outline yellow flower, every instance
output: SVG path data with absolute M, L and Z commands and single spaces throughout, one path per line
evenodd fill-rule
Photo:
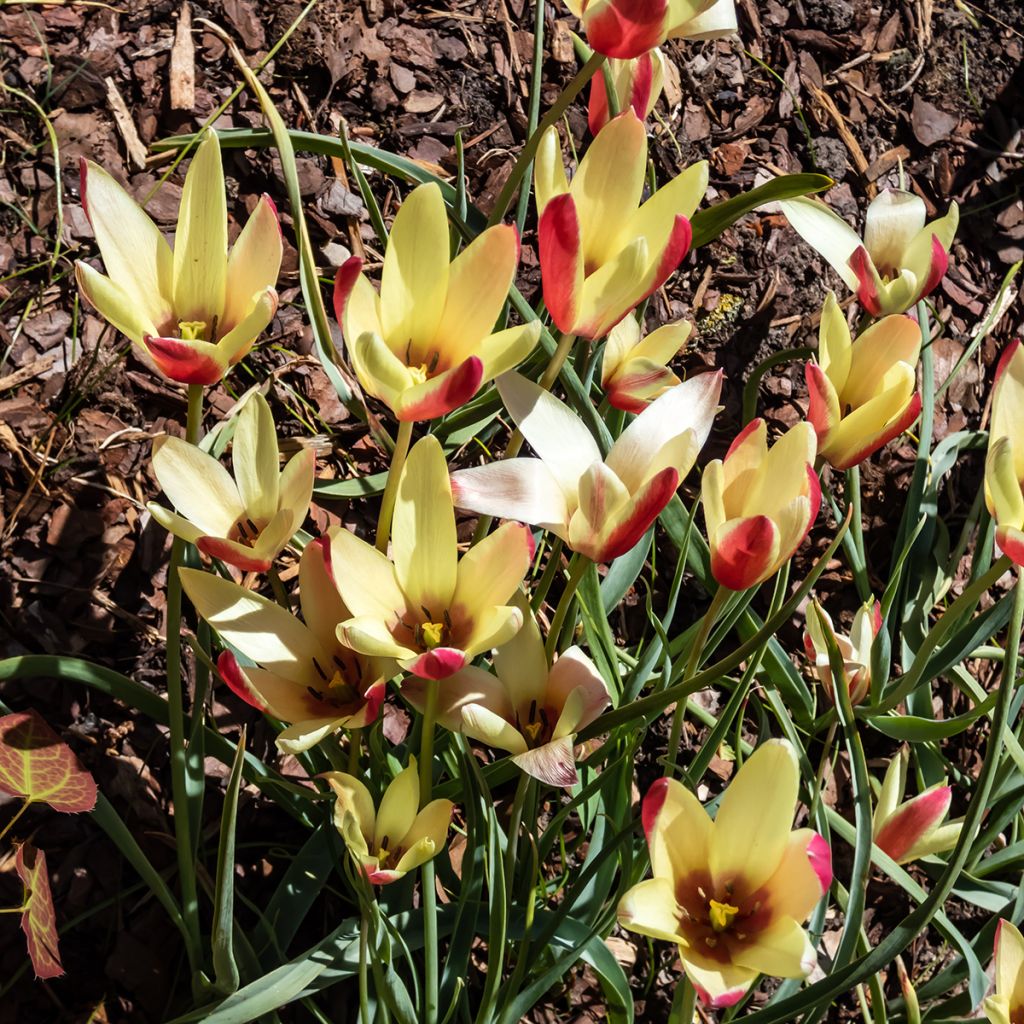
M 365 655 L 396 659 L 402 668 L 426 679 L 442 679 L 459 670 L 478 654 L 507 642 L 520 628 L 524 619 L 520 608 L 506 604 L 525 578 L 533 555 L 533 539 L 527 527 L 512 523 L 503 525 L 459 559 L 454 511 L 446 462 L 439 442 L 431 435 L 420 440 L 410 452 L 399 481 L 392 530 L 391 559 L 344 529 L 334 527 L 330 532 L 336 583 L 352 617 L 339 624 L 337 633 L 344 643 Z
M 388 241 L 379 296 L 361 270 L 361 259 L 353 256 L 337 272 L 333 302 L 353 367 L 364 391 L 386 403 L 401 422 L 438 418 L 467 402 L 483 384 L 520 363 L 537 344 L 541 327 L 538 321 L 492 333 L 513 281 L 520 250 L 516 228 L 500 224 L 485 230 L 450 263 L 450 240 L 446 210 L 439 186 L 433 183 L 418 186 L 406 199 L 395 218 Z
M 601 370 L 601 384 L 611 405 L 626 412 L 640 412 L 668 390 L 681 382 L 666 364 L 682 351 L 691 332 L 691 325 L 684 321 L 662 325 L 641 341 L 641 326 L 633 314 L 626 317 L 609 332 L 604 351 Z
M 153 470 L 161 486 L 178 513 L 172 512 L 151 501 L 147 509 L 159 523 L 176 536 L 195 544 L 200 551 L 247 571 L 266 571 L 300 526 L 308 513 L 315 473 L 315 455 L 312 449 L 302 449 L 279 471 L 279 450 L 273 417 L 265 400 L 257 391 L 247 401 L 239 415 L 232 451 L 233 478 L 220 462 L 197 447 L 175 437 L 162 437 L 154 443 Z
M 1024 349 L 1019 341 L 1014 341 L 1003 354 L 997 369 L 992 401 L 992 416 L 989 431 L 989 452 L 986 460 L 985 481 L 986 504 L 996 523 L 996 541 L 1000 549 L 1019 566 L 1024 566 Z
M 811 973 L 817 957 L 802 924 L 832 883 L 831 854 L 825 839 L 809 828 L 790 831 L 800 785 L 797 757 L 787 740 L 770 740 L 761 745 L 739 770 L 722 797 L 714 822 L 694 795 L 676 780 L 664 778 L 654 783 L 643 800 L 642 817 L 654 876 L 627 891 L 618 905 L 618 923 L 633 932 L 676 943 L 685 971 L 704 1002 L 718 1008 L 736 1004 L 760 974 L 797 979 Z
M 647 165 L 647 135 L 643 124 L 629 108 L 602 128 L 582 159 L 571 185 L 565 173 L 557 130 L 553 126 L 542 137 L 535 160 L 534 179 L 539 218 L 538 246 L 545 303 L 558 330 L 590 339 L 600 338 L 668 279 L 689 250 L 692 234 L 689 220 L 707 190 L 708 172 L 706 161 L 691 166 L 641 204 Z
M 995 937 L 995 993 L 984 1000 L 984 1010 L 991 1024 L 1018 1024 L 1024 1017 L 1024 938 L 1010 920 L 1000 919 Z
M 410 871 L 432 859 L 444 846 L 454 807 L 450 800 L 435 799 L 418 811 L 420 790 L 415 758 L 410 755 L 410 764 L 395 777 L 387 788 L 377 809 L 368 788 L 358 779 L 346 773 L 334 771 L 322 774 L 336 795 L 334 822 L 348 849 L 371 884 L 381 885 L 396 881 Z
M 173 251 L 151 219 L 106 171 L 90 161 L 81 161 L 81 197 L 107 271 L 107 277 L 80 260 L 75 265 L 77 284 L 86 298 L 109 323 L 147 351 L 162 373 L 181 383 L 210 385 L 220 380 L 232 365 L 244 357 L 275 314 L 279 300 L 275 288 L 281 262 L 282 242 L 276 209 L 271 199 L 264 194 L 229 253 L 224 179 L 217 135 L 210 131 L 198 147 L 184 182 Z

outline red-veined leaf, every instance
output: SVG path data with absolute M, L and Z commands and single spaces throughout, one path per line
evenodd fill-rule
M 79 763 L 74 753 L 47 724 L 34 709 L 0 717 L 0 791 L 25 798 L 31 802 L 45 802 L 59 812 L 83 812 L 92 810 L 96 803 L 97 791 L 93 778 Z
M 25 902 L 21 922 L 21 926 L 26 938 L 28 952 L 36 977 L 40 979 L 59 977 L 65 973 L 59 955 L 56 919 L 44 853 L 26 842 L 16 849 L 15 868 L 25 887 Z

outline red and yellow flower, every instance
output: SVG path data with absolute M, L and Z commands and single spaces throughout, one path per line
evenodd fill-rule
M 666 364 L 683 350 L 692 330 L 691 323 L 680 321 L 663 325 L 641 340 L 641 327 L 635 316 L 630 313 L 609 332 L 603 355 L 601 370 L 601 384 L 611 405 L 627 412 L 640 412 L 671 388 L 681 383 L 675 373 Z
M 854 616 L 849 636 L 836 633 L 830 615 L 815 602 L 814 609 L 807 613 L 803 641 L 805 653 L 815 667 L 819 679 L 830 701 L 835 704 L 835 688 L 825 630 L 831 635 L 843 659 L 846 685 L 853 705 L 859 704 L 869 695 L 871 679 L 871 652 L 874 639 L 883 625 L 879 602 L 872 598 L 858 609 Z
M 654 108 L 664 88 L 665 59 L 659 49 L 652 49 L 631 60 L 608 60 L 608 68 L 618 110 L 622 110 L 629 106 L 641 121 L 645 121 Z M 588 127 L 595 137 L 610 119 L 606 76 L 599 71 L 591 81 L 588 108 Z
M 1000 549 L 1019 566 L 1024 566 L 1024 349 L 1019 341 L 1014 341 L 1004 353 L 997 368 L 992 401 L 992 415 L 989 430 L 989 449 L 986 461 L 985 480 L 986 504 L 996 524 L 996 541 Z
M 1024 1019 L 1024 936 L 1010 920 L 1000 919 L 996 933 L 994 948 L 995 954 L 995 993 L 984 1000 L 984 1011 L 991 1024 L 1017 1024 Z

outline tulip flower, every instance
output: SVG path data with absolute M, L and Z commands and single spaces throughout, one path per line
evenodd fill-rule
M 830 701 L 834 704 L 836 699 L 827 641 L 818 616 L 824 621 L 824 627 L 831 635 L 844 661 L 845 680 L 852 705 L 862 703 L 869 694 L 871 678 L 871 651 L 874 639 L 883 625 L 879 602 L 873 599 L 861 606 L 855 613 L 849 637 L 836 633 L 830 615 L 815 602 L 816 614 L 812 611 L 806 615 L 806 626 L 803 638 L 805 653 L 814 665 L 819 679 Z
M 1003 354 L 997 369 L 992 402 L 992 414 L 989 432 L 989 452 L 986 460 L 985 483 L 986 504 L 996 523 L 996 541 L 1000 549 L 1019 566 L 1024 566 L 1024 349 L 1019 341 L 1014 341 Z
M 591 660 L 576 645 L 569 648 L 549 667 L 540 631 L 522 591 L 513 601 L 523 613 L 524 625 L 514 637 L 495 652 L 494 660 L 495 675 L 470 665 L 437 684 L 410 679 L 402 685 L 402 694 L 420 711 L 426 704 L 426 686 L 438 686 L 438 721 L 451 731 L 460 731 L 478 741 L 513 754 L 512 761 L 526 773 L 551 786 L 570 787 L 578 782 L 573 741 L 577 732 L 595 720 L 611 701 L 607 686 Z
M 420 790 L 415 757 L 409 756 L 409 766 L 398 773 L 387 788 L 376 811 L 373 797 L 363 782 L 348 773 L 336 771 L 327 772 L 322 775 L 336 795 L 334 822 L 348 849 L 372 885 L 390 884 L 433 858 L 444 846 L 454 807 L 451 801 L 437 798 L 418 811 Z
M 714 460 L 705 468 L 702 480 L 702 499 L 711 553 L 711 570 L 718 583 L 732 590 L 744 590 L 769 578 L 789 559 L 806 536 L 817 515 L 821 498 L 820 484 L 813 468 L 816 447 L 814 430 L 806 421 L 794 425 L 769 451 L 764 420 L 753 419 L 735 439 L 723 460 Z
M 919 858 L 951 849 L 957 844 L 962 826 L 962 820 L 942 823 L 948 813 L 952 796 L 951 786 L 938 784 L 930 787 L 914 798 L 903 802 L 906 783 L 909 752 L 904 746 L 898 755 L 891 760 L 886 772 L 872 822 L 874 844 L 900 865 Z
M 75 265 L 77 284 L 89 303 L 119 331 L 146 350 L 162 373 L 180 383 L 207 385 L 217 383 L 231 367 L 246 355 L 275 314 L 279 300 L 275 288 L 282 256 L 282 243 L 276 208 L 269 196 L 263 195 L 229 253 L 225 187 L 217 135 L 210 131 L 199 145 L 185 179 L 173 250 L 150 218 L 108 173 L 91 161 L 81 161 L 81 194 L 83 207 L 95 234 L 107 275 L 78 260 Z
M 704 1003 L 719 1008 L 736 1004 L 760 975 L 791 978 L 805 977 L 816 965 L 815 951 L 801 926 L 832 883 L 831 852 L 824 838 L 809 828 L 790 831 L 800 785 L 797 756 L 787 740 L 767 740 L 752 754 L 726 788 L 714 822 L 690 791 L 671 777 L 655 781 L 643 800 L 642 819 L 650 854 L 652 877 L 627 890 L 618 906 L 618 923 L 631 931 L 677 944 L 684 969 Z
M 507 603 L 522 582 L 531 563 L 534 547 L 530 530 L 519 524 L 506 524 L 458 558 L 455 518 L 447 467 L 440 444 L 434 436 L 426 436 L 415 445 L 407 458 L 399 481 L 391 537 L 391 559 L 341 527 L 330 530 L 333 564 L 344 567 L 335 580 L 352 617 L 340 622 L 337 634 L 345 644 L 368 656 L 395 658 L 401 668 L 425 679 L 444 679 L 465 666 L 478 654 L 502 645 L 514 636 L 524 622 L 521 610 Z
M 628 105 L 640 120 L 644 122 L 653 110 L 662 92 L 664 84 L 664 58 L 659 49 L 652 49 L 631 60 L 609 60 L 608 66 L 617 106 L 620 111 Z M 588 127 L 595 137 L 610 119 L 606 77 L 602 72 L 598 72 L 591 80 L 588 110 Z
M 594 50 L 613 58 L 636 58 L 669 38 L 714 39 L 735 32 L 737 27 L 734 0 L 565 0 L 569 10 L 583 21 L 588 40 Z
M 504 375 L 497 386 L 511 417 L 540 458 L 516 458 L 452 473 L 452 492 L 456 505 L 480 513 L 531 523 L 554 533 L 572 549 L 597 562 L 607 562 L 630 550 L 664 509 L 706 441 L 718 403 L 722 373 L 705 373 L 676 386 L 648 407 L 621 433 L 605 460 L 583 422 L 559 400 L 518 374 Z
M 1017 1024 L 1024 1019 L 1024 938 L 1010 920 L 1000 919 L 996 932 L 994 948 L 995 956 L 995 993 L 985 999 L 983 1006 L 986 1015 L 991 1024 Z
M 384 402 L 401 422 L 434 419 L 463 405 L 488 381 L 519 364 L 532 350 L 540 337 L 539 320 L 492 333 L 513 281 L 520 251 L 516 228 L 500 224 L 485 230 L 450 263 L 450 240 L 446 210 L 438 184 L 421 184 L 406 198 L 394 220 L 386 251 L 379 295 L 362 272 L 362 260 L 353 256 L 340 267 L 335 280 L 334 305 L 355 374 L 366 392 Z
M 183 587 L 200 616 L 216 630 L 224 642 L 256 664 L 242 667 L 232 650 L 224 649 L 218 660 L 218 671 L 231 690 L 240 698 L 265 713 L 290 724 L 277 738 L 277 745 L 288 754 L 304 751 L 340 728 L 358 729 L 375 721 L 385 696 L 385 679 L 393 674 L 393 663 L 361 657 L 337 641 L 335 625 L 349 614 L 339 595 L 331 573 L 328 544 L 322 538 L 307 545 L 300 560 L 299 579 L 302 622 L 276 603 L 213 574 L 189 568 L 179 569 Z
M 220 462 L 197 447 L 173 436 L 160 438 L 154 443 L 153 470 L 161 486 L 178 513 L 171 512 L 153 501 L 146 506 L 155 520 L 176 536 L 195 544 L 200 551 L 246 571 L 265 572 L 304 521 L 310 504 L 315 470 L 315 452 L 303 448 L 279 471 L 279 452 L 273 417 L 263 396 L 255 392 L 240 412 L 232 451 L 233 478 Z
M 604 351 L 601 372 L 601 384 L 611 405 L 627 412 L 640 412 L 668 390 L 679 383 L 679 379 L 665 364 L 682 351 L 691 332 L 691 324 L 683 321 L 663 325 L 644 339 L 640 339 L 641 327 L 635 316 L 629 314 L 609 332 Z
M 828 261 L 848 286 L 855 291 L 862 306 L 873 317 L 904 312 L 936 287 L 946 272 L 950 250 L 958 225 L 958 206 L 953 202 L 944 216 L 926 225 L 925 202 L 915 194 L 886 188 L 871 202 L 866 213 L 864 242 L 847 223 L 820 201 L 804 197 L 784 201 L 779 204 L 793 229 Z
M 907 315 L 891 315 L 875 322 L 853 342 L 849 326 L 833 293 L 829 292 L 823 309 L 820 329 L 818 362 L 808 361 L 805 370 L 810 399 L 808 417 L 818 437 L 818 453 L 837 469 L 847 469 L 858 464 L 909 427 L 920 414 L 921 396 L 916 390 L 916 367 L 922 338 L 919 325 Z
M 688 252 L 693 234 L 689 220 L 707 189 L 708 173 L 706 161 L 692 165 L 640 205 L 647 168 L 647 138 L 643 123 L 630 108 L 605 125 L 587 150 L 570 185 L 563 164 L 557 130 L 552 126 L 542 137 L 535 160 L 534 179 L 539 218 L 538 245 L 544 300 L 553 320 L 562 333 L 598 339 L 665 282 Z

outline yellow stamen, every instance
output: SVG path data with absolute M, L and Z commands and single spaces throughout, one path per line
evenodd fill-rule
M 417 366 L 408 366 L 410 375 L 415 384 L 422 384 L 429 378 L 428 369 L 426 365 L 421 365 Z
M 739 908 L 730 904 L 711 899 L 709 903 L 709 915 L 711 926 L 715 932 L 722 932 L 729 928 L 735 918 L 739 913 Z
M 539 721 L 527 723 L 522 726 L 522 730 L 525 734 L 531 743 L 535 743 L 543 727 L 543 723 Z
M 420 639 L 423 647 L 431 650 L 439 646 L 444 642 L 447 631 L 446 626 L 442 623 L 426 622 L 419 627 Z
M 200 321 L 184 321 L 179 323 L 179 328 L 182 340 L 205 340 L 205 334 L 207 326 L 206 322 Z

